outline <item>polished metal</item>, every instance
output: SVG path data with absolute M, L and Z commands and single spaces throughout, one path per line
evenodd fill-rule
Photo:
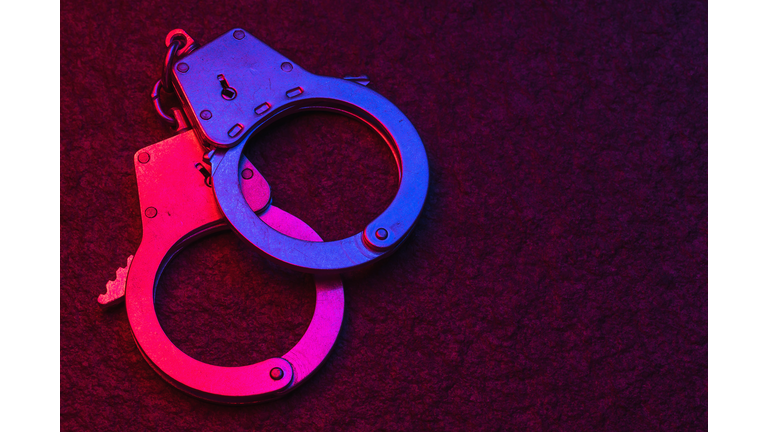
M 359 76 L 345 76 L 344 79 L 347 80 L 354 82 L 361 85 L 365 86 L 369 85 L 370 81 L 370 80 L 367 75 L 361 75 Z
M 156 113 L 166 122 L 171 124 L 175 124 L 176 120 L 165 112 L 160 103 L 160 90 L 163 89 L 162 78 L 155 83 L 151 95 L 151 99 L 153 103 Z
M 126 266 L 119 268 L 116 272 L 116 276 L 115 280 L 107 282 L 106 287 L 107 293 L 99 295 L 97 301 L 103 308 L 107 308 L 115 306 L 124 302 L 126 289 L 127 275 L 134 256 L 130 255 L 127 259 Z
M 172 41 L 167 50 L 165 59 L 161 81 L 164 88 L 169 89 L 171 88 L 170 83 L 171 69 L 173 65 L 177 59 L 179 49 L 183 43 L 183 38 L 179 38 L 177 35 Z
M 165 41 L 165 46 L 169 47 L 175 42 L 173 41 L 181 40 L 182 44 L 179 49 L 177 54 L 179 57 L 183 57 L 189 54 L 196 49 L 200 47 L 200 45 L 194 41 L 194 39 L 182 29 L 174 29 L 169 32 L 166 36 Z
M 251 403 L 275 399 L 294 389 L 321 366 L 336 342 L 343 319 L 344 295 L 339 273 L 360 269 L 392 253 L 411 232 L 425 203 L 429 173 L 425 148 L 415 128 L 400 110 L 382 96 L 366 87 L 370 80 L 364 75 L 339 79 L 313 75 L 241 29 L 234 29 L 202 48 L 182 29 L 175 29 L 165 39 L 167 50 L 162 78 L 156 82 L 151 96 L 156 110 L 165 121 L 177 125 L 178 135 L 138 151 L 134 157 L 141 209 L 143 233 L 141 244 L 97 301 L 105 308 L 125 301 L 129 322 L 138 348 L 150 365 L 167 381 L 184 392 L 206 400 L 231 404 Z M 155 289 L 163 269 L 176 253 L 191 243 L 214 232 L 230 228 L 270 259 L 293 269 L 315 274 L 316 304 L 312 320 L 302 339 L 285 355 L 243 367 L 221 367 L 200 362 L 183 353 L 164 334 L 154 310 Z M 393 150 L 400 182 L 398 192 L 386 210 L 357 235 L 339 241 L 325 242 L 307 224 L 271 204 L 270 184 L 242 153 L 246 144 L 262 128 L 280 118 L 304 110 L 331 111 L 356 118 L 376 130 Z M 159 103 L 160 91 L 177 91 L 184 113 L 175 107 L 168 116 Z
M 129 320 L 136 344 L 147 361 L 165 380 L 184 392 L 203 399 L 221 403 L 236 404 L 266 401 L 282 396 L 304 382 L 324 361 L 336 342 L 343 318 L 344 300 L 342 282 L 338 277 L 315 278 L 317 293 L 315 311 L 306 333 L 296 345 L 285 355 L 243 367 L 221 367 L 200 362 L 185 354 L 172 343 L 159 324 L 154 307 L 156 284 L 165 266 L 175 254 L 187 245 L 214 232 L 228 229 L 229 225 L 217 205 L 213 192 L 196 168 L 207 151 L 190 130 L 139 151 L 134 155 L 140 204 L 145 216 L 142 220 L 143 234 L 140 246 L 125 268 L 118 270 L 116 280 L 107 284 L 107 293 L 99 297 L 99 303 L 106 306 L 118 303 L 124 295 Z M 244 189 L 257 189 L 248 195 L 262 220 L 274 229 L 305 241 L 321 242 L 320 237 L 302 221 L 274 206 L 269 206 L 269 187 L 262 177 L 254 175 L 243 183 Z M 255 170 L 249 162 L 243 162 L 243 169 Z
M 219 148 L 212 159 L 213 186 L 220 208 L 237 233 L 270 259 L 289 268 L 317 274 L 337 274 L 360 269 L 392 253 L 410 233 L 420 214 L 426 198 L 429 170 L 424 146 L 413 125 L 398 108 L 382 96 L 366 87 L 368 77 L 332 78 L 311 74 L 243 30 L 234 29 L 183 58 L 189 69 L 184 73 L 173 70 L 174 85 L 193 127 L 206 144 Z M 246 143 L 263 127 L 280 118 L 303 110 L 324 110 L 344 114 L 360 120 L 375 129 L 390 146 L 398 168 L 400 183 L 398 192 L 388 208 L 361 232 L 344 240 L 319 243 L 294 238 L 271 228 L 252 212 L 240 187 L 241 161 Z M 226 77 L 228 87 L 237 89 L 237 98 L 223 98 L 220 76 Z M 383 229 L 388 235 L 375 235 Z
M 161 90 L 169 93 L 173 91 L 171 84 L 171 70 L 176 61 L 200 47 L 183 29 L 173 29 L 166 37 L 165 42 L 167 49 L 161 77 L 155 84 L 152 91 L 151 96 L 155 110 L 160 117 L 165 121 L 170 124 L 176 125 L 178 129 L 182 129 L 179 116 L 174 114 L 174 116 L 169 116 L 161 106 L 159 98 Z M 184 74 L 188 69 L 187 63 L 177 63 L 176 70 Z M 183 127 L 186 128 L 186 122 Z

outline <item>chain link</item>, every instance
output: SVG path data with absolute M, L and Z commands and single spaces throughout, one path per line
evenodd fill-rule
M 151 96 L 157 114 L 166 122 L 175 126 L 177 125 L 176 119 L 166 113 L 163 109 L 160 103 L 160 92 L 161 90 L 167 93 L 173 93 L 174 91 L 171 82 L 171 70 L 176 61 L 180 58 L 179 54 L 186 42 L 184 35 L 178 35 L 173 37 L 172 41 L 169 45 L 166 54 L 161 79 L 155 83 Z M 189 54 L 200 46 L 200 45 L 193 41 L 183 54 Z

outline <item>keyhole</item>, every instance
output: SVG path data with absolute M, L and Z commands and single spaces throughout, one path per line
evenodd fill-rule
M 216 76 L 222 86 L 222 90 L 221 95 L 226 100 L 232 100 L 236 98 L 237 94 L 236 90 L 234 88 L 230 87 L 226 79 L 223 74 Z
M 226 88 L 222 90 L 222 97 L 227 100 L 231 100 L 235 98 L 237 94 L 235 90 L 232 88 Z

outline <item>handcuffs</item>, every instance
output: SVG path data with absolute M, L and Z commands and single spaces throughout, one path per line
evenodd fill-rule
M 160 376 L 177 388 L 189 394 L 210 401 L 229 404 L 253 403 L 275 399 L 293 390 L 318 369 L 333 348 L 342 325 L 344 302 L 341 274 L 359 270 L 391 254 L 411 232 L 425 203 L 428 183 L 428 164 L 421 138 L 405 115 L 387 99 L 367 88 L 367 77 L 333 78 L 310 74 L 242 29 L 234 29 L 202 47 L 181 29 L 170 31 L 165 41 L 168 48 L 163 76 L 155 85 L 151 97 L 161 118 L 177 126 L 177 135 L 140 150 L 134 155 L 143 231 L 140 247 L 107 285 L 107 292 L 97 299 L 104 308 L 125 302 L 132 333 L 142 355 Z M 316 308 L 307 331 L 294 348 L 283 356 L 240 367 L 220 367 L 195 360 L 176 347 L 161 328 L 154 307 L 155 287 L 166 264 L 184 247 L 210 233 L 230 229 L 264 256 L 284 267 L 316 275 Z M 331 111 L 359 119 L 377 131 L 392 149 L 398 167 L 400 187 L 389 207 L 361 232 L 343 240 L 325 242 L 304 222 L 271 204 L 270 185 L 242 153 L 248 140 L 267 125 L 284 116 L 307 110 Z M 162 109 L 159 96 L 162 90 L 174 90 L 183 107 L 169 115 Z

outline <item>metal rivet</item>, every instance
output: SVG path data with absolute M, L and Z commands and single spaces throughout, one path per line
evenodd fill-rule
M 388 233 L 386 229 L 382 228 L 380 228 L 376 230 L 375 234 L 376 238 L 380 240 L 384 240 L 388 237 Z
M 254 109 L 255 114 L 260 115 L 264 113 L 270 109 L 270 104 L 266 102 L 265 102 Z
M 270 370 L 270 377 L 274 380 L 279 380 L 284 377 L 284 373 L 282 369 L 278 367 L 276 367 Z
M 212 113 L 208 110 L 203 110 L 200 114 L 200 118 L 204 120 L 208 120 L 212 118 Z
M 188 64 L 182 62 L 177 65 L 177 70 L 182 73 L 186 73 L 189 69 L 189 68 Z
M 145 211 L 145 216 L 149 218 L 154 218 L 157 214 L 157 209 L 153 207 L 148 207 Z
M 233 34 L 234 38 L 238 40 L 242 40 L 245 36 L 245 32 L 241 30 L 236 30 Z
M 143 164 L 145 164 L 149 162 L 150 161 L 150 157 L 149 153 L 145 152 L 141 152 L 138 156 L 138 161 Z
M 296 97 L 297 96 L 303 93 L 303 89 L 301 87 L 298 87 L 291 89 L 286 92 L 286 96 L 290 98 Z
M 288 72 L 292 71 L 293 67 L 291 63 L 289 62 L 283 62 L 281 65 L 281 69 L 286 72 Z
M 247 168 L 243 170 L 241 174 L 243 179 L 250 179 L 252 178 L 254 173 L 253 172 L 250 168 Z

